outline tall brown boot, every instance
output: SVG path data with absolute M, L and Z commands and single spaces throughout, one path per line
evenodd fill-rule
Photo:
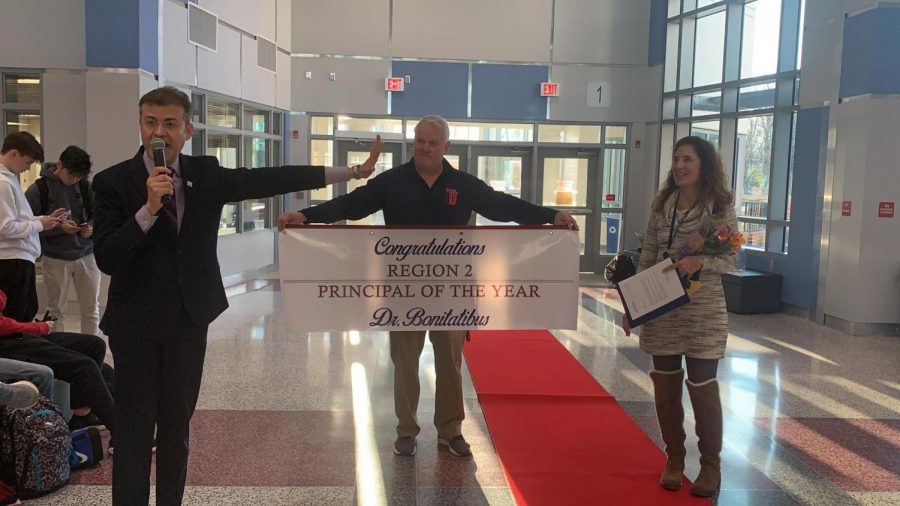
M 684 461 L 686 452 L 684 443 L 686 436 L 683 426 L 684 418 L 684 409 L 682 403 L 682 383 L 684 379 L 684 370 L 680 369 L 676 371 L 651 371 L 650 375 L 654 385 L 654 395 L 657 416 L 667 456 L 667 462 L 660 479 L 660 483 L 663 488 L 670 490 L 679 490 L 682 485 L 682 478 L 684 470 Z
M 722 409 L 719 392 L 719 384 L 715 378 L 698 384 L 686 381 L 696 420 L 696 433 L 698 437 L 698 447 L 701 455 L 700 460 L 701 468 L 690 492 L 694 495 L 704 497 L 712 497 L 718 494 L 721 481 L 720 460 L 723 438 L 723 420 Z

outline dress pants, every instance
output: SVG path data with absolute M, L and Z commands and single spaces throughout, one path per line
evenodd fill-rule
M 461 425 L 465 416 L 463 400 L 461 367 L 462 363 L 462 350 L 466 335 L 466 331 L 427 331 L 434 350 L 436 379 L 436 395 L 434 422 L 439 438 L 449 440 L 461 433 Z M 390 348 L 392 361 L 394 365 L 394 389 L 395 411 L 398 421 L 397 432 L 398 436 L 416 436 L 420 431 L 416 415 L 420 392 L 419 373 L 419 361 L 424 345 L 426 331 L 391 331 L 390 336 Z
M 129 332 L 107 331 L 116 367 L 115 382 L 116 402 L 115 417 L 118 430 L 116 435 L 113 474 L 113 504 L 117 506 L 147 506 L 149 499 L 149 483 L 154 425 L 157 439 L 156 472 L 156 505 L 181 505 L 186 481 L 189 446 L 189 426 L 198 398 L 205 355 L 208 326 L 195 324 L 182 306 L 175 322 L 170 328 L 145 329 L 137 327 Z

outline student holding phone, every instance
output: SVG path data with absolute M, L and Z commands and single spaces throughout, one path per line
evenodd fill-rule
M 67 211 L 61 216 L 59 227 L 41 232 L 40 237 L 43 256 L 43 270 L 48 296 L 49 317 L 57 319 L 55 330 L 65 331 L 64 315 L 68 297 L 69 280 L 73 281 L 81 311 L 81 333 L 99 335 L 99 304 L 100 272 L 95 261 L 91 237 L 93 233 L 91 201 L 92 195 L 88 181 L 92 163 L 89 154 L 77 146 L 69 146 L 61 154 L 58 161 L 45 164 L 41 176 L 25 193 L 34 214 L 39 215 L 53 209 L 63 208 Z

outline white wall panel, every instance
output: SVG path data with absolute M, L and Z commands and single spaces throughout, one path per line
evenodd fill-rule
M 85 93 L 86 101 L 86 121 L 82 127 L 86 133 L 86 150 L 91 154 L 96 172 L 134 156 L 140 144 L 138 104 L 142 89 L 138 72 L 117 73 L 88 70 L 86 77 Z
M 388 76 L 389 62 L 385 60 L 361 60 L 325 57 L 319 58 L 310 58 L 292 57 L 292 110 L 299 111 L 358 113 L 373 114 L 387 114 L 387 98 L 384 89 L 384 79 Z M 312 72 L 312 79 L 308 80 L 304 77 L 306 71 Z M 330 80 L 328 75 L 333 72 L 337 76 L 335 81 Z
M 292 80 L 291 57 L 279 51 L 276 54 L 276 67 L 277 71 L 276 78 L 276 86 L 275 106 L 281 109 L 287 110 L 291 110 L 291 84 Z
M 50 70 L 43 74 L 43 108 L 42 125 L 43 133 L 41 141 L 45 151 L 45 157 L 47 161 L 54 161 L 66 146 L 74 144 L 84 148 L 87 144 L 87 132 L 85 128 L 86 118 L 86 78 L 84 72 L 60 70 Z
M 555 22 L 553 50 L 553 61 L 571 63 L 634 64 L 646 65 L 648 60 L 650 1 L 619 0 L 555 0 Z
M 394 56 L 428 58 L 509 61 L 548 62 L 550 57 L 551 0 L 457 0 L 450 2 L 443 0 L 393 0 L 394 13 L 392 43 Z M 647 26 L 640 32 L 647 39 Z
M 235 97 L 241 97 L 241 33 L 221 25 L 218 28 L 218 51 L 214 52 L 201 48 L 197 50 L 198 61 L 197 70 L 197 79 L 198 87 L 212 91 Z
M 325 2 L 318 0 L 294 0 L 292 12 L 292 53 L 387 56 L 389 49 L 389 0 L 332 0 Z
M 628 122 L 651 121 L 656 120 L 658 107 L 659 93 L 654 87 L 655 75 L 661 71 L 661 67 L 645 68 L 572 66 L 568 65 L 554 65 L 551 70 L 552 80 L 560 84 L 560 97 L 551 99 L 550 114 L 551 119 L 565 121 L 611 121 Z M 587 102 L 588 82 L 610 82 L 609 89 L 605 92 L 610 94 L 610 107 L 588 107 Z
M 0 32 L 4 41 L 0 46 L 0 64 L 4 67 L 81 69 L 85 68 L 85 9 L 84 0 L 3 0 L 0 18 Z
M 258 10 L 257 5 L 266 2 L 274 2 L 274 0 L 198 0 L 198 5 L 212 12 L 221 20 L 249 33 L 255 34 L 260 31 Z
M 277 0 L 257 0 L 252 4 L 256 4 L 252 8 L 256 9 L 258 18 L 257 23 L 257 30 L 253 35 L 261 35 L 271 41 L 276 41 L 277 33 Z
M 275 74 L 257 66 L 257 43 L 256 39 L 241 34 L 241 98 L 262 104 L 271 106 L 275 106 Z
M 161 57 L 163 68 L 162 76 L 165 80 L 192 85 L 196 85 L 197 47 L 187 41 L 187 10 L 183 4 L 166 1 L 162 2 L 163 10 L 163 32 L 162 47 L 163 53 Z
M 900 251 L 900 214 L 896 209 L 894 218 L 878 218 L 878 203 L 882 201 L 899 202 L 900 182 L 896 170 L 896 160 L 900 159 L 900 146 L 896 141 L 896 132 L 900 126 L 900 103 L 893 99 L 865 97 L 834 106 L 835 149 L 833 154 L 834 166 L 834 189 L 832 201 L 825 308 L 825 313 L 854 323 L 900 323 L 900 283 L 900 255 L 884 253 Z M 841 205 L 844 200 L 852 202 L 852 216 L 842 216 Z
M 292 0 L 277 0 L 276 5 L 276 45 L 281 48 L 289 52 L 292 52 Z

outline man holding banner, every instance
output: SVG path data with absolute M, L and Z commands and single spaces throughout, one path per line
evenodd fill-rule
M 360 219 L 382 209 L 386 225 L 456 226 L 469 224 L 472 212 L 476 212 L 491 220 L 502 222 L 514 221 L 521 224 L 555 224 L 577 230 L 577 224 L 569 213 L 535 205 L 505 193 L 496 191 L 477 177 L 455 170 L 444 158 L 450 147 L 448 122 L 439 116 L 426 116 L 415 127 L 414 155 L 411 161 L 386 171 L 350 193 L 302 211 L 285 213 L 279 220 L 280 230 L 289 224 L 316 223 L 331 223 L 348 219 Z M 471 456 L 470 446 L 460 432 L 464 415 L 461 367 L 466 330 L 428 332 L 434 349 L 436 376 L 436 401 L 434 421 L 438 434 L 438 442 L 456 456 Z M 395 369 L 394 380 L 395 412 L 399 420 L 394 450 L 397 455 L 411 456 L 416 453 L 416 437 L 420 431 L 416 416 L 420 390 L 418 364 L 424 345 L 425 331 L 390 331 L 390 352 Z

